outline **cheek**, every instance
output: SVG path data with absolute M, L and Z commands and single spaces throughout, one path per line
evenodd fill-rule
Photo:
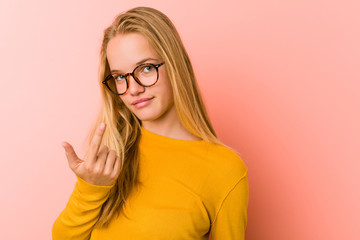
M 120 96 L 120 100 L 127 106 L 131 105 L 130 104 L 129 101 L 128 101 L 126 96 Z
M 167 98 L 170 100 L 173 100 L 173 92 L 170 82 L 167 82 L 166 90 L 165 90 L 167 94 Z
M 173 98 L 173 93 L 171 88 L 165 88 L 163 92 L 163 101 L 164 105 L 168 107 L 173 105 L 174 97 Z
M 162 80 L 161 82 L 162 88 L 161 90 L 164 95 L 165 97 L 166 95 L 166 98 L 171 100 L 173 97 L 173 93 L 171 83 L 168 77 L 161 79 Z M 166 73 L 165 71 L 164 76 Z

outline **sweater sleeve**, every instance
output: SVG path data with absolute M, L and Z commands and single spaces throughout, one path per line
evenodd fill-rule
M 71 195 L 65 209 L 60 214 L 53 224 L 52 233 L 53 240 L 86 240 L 90 238 L 91 232 L 99 216 L 102 205 L 108 198 L 110 190 L 115 184 L 111 186 L 100 186 L 91 184 L 82 179 L 77 177 L 78 181 L 76 182 L 74 190 Z
M 235 185 L 224 199 L 215 219 L 214 220 L 211 226 L 211 240 L 220 240 L 224 239 L 231 240 L 245 240 L 245 232 L 247 224 L 247 212 L 249 192 L 248 181 L 247 174 L 245 174 Z

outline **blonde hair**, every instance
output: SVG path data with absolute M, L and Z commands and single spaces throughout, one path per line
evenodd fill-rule
M 128 196 L 135 186 L 140 183 L 138 179 L 139 161 L 138 147 L 141 134 L 141 120 L 128 109 L 121 100 L 120 97 L 112 93 L 101 83 L 110 72 L 106 51 L 109 40 L 118 34 L 135 33 L 140 33 L 146 38 L 154 49 L 162 58 L 165 63 L 173 91 L 175 108 L 181 122 L 186 129 L 193 134 L 211 143 L 226 145 L 221 142 L 216 136 L 215 132 L 210 122 L 201 97 L 190 60 L 179 35 L 175 27 L 168 17 L 161 12 L 153 8 L 147 7 L 137 7 L 129 10 L 118 15 L 110 26 L 104 30 L 104 35 L 100 55 L 99 75 L 102 97 L 102 105 L 96 122 L 89 135 L 89 144 L 94 135 L 96 129 L 100 122 L 105 122 L 107 127 L 101 143 L 116 151 L 121 160 L 121 172 L 115 185 L 111 190 L 108 199 L 103 205 L 97 222 L 95 227 L 106 227 L 115 214 L 120 214 Z

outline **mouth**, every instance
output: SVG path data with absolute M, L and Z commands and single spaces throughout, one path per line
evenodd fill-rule
M 138 99 L 132 102 L 133 106 L 134 105 L 144 102 L 151 100 L 153 98 L 140 98 L 142 99 Z
M 154 98 L 144 98 L 136 100 L 133 103 L 133 104 L 136 108 L 140 108 L 146 106 L 152 102 L 150 101 Z

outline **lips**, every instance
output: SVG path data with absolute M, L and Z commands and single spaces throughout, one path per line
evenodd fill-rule
M 138 99 L 132 102 L 133 105 L 143 102 L 153 99 L 151 98 L 140 98 L 142 99 Z

